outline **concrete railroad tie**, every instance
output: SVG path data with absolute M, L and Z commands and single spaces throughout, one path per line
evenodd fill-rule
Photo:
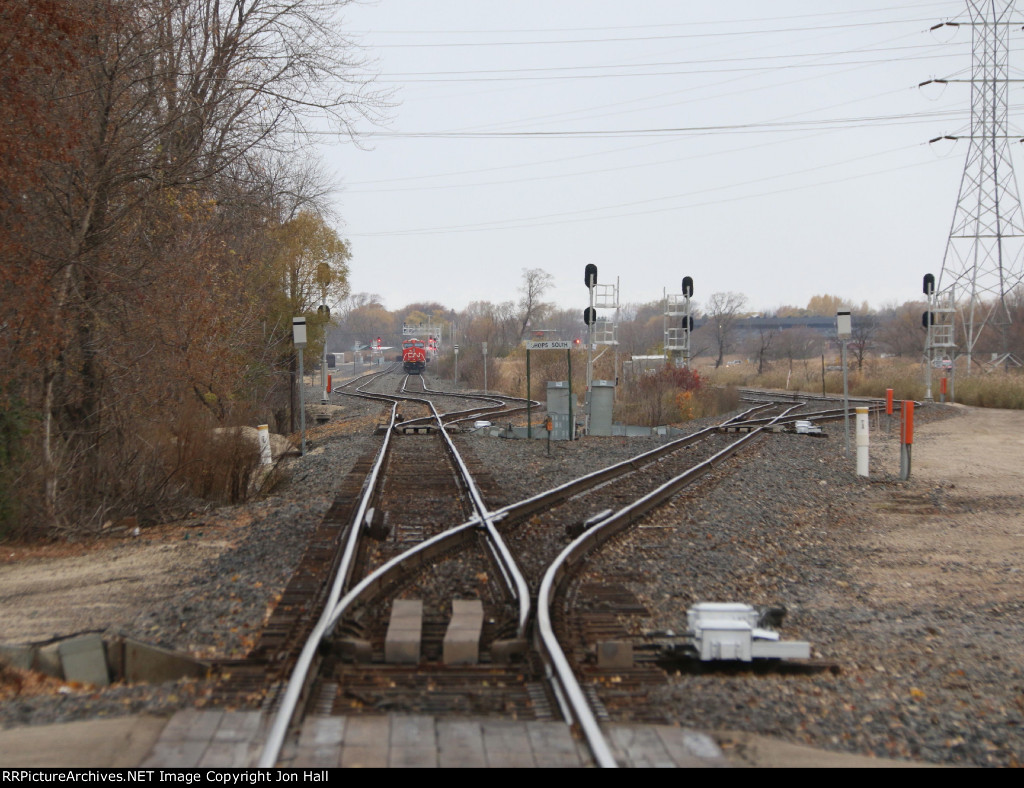
M 390 664 L 418 664 L 420 660 L 422 630 L 423 608 L 423 600 L 395 600 L 385 640 L 385 661 Z
M 453 613 L 443 643 L 443 662 L 447 665 L 466 665 L 477 664 L 479 660 L 479 646 L 483 623 L 483 607 L 481 600 L 452 600 Z
M 479 646 L 483 623 L 483 608 L 481 600 L 454 600 L 452 604 L 452 615 L 443 642 L 443 662 L 447 665 L 470 665 L 479 663 Z M 418 664 L 420 660 L 423 622 L 423 604 L 421 600 L 396 600 L 393 606 L 385 641 L 385 661 L 390 664 Z

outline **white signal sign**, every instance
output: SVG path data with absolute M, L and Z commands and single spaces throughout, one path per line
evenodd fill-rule
M 293 343 L 296 348 L 303 348 L 307 345 L 306 319 L 303 315 L 298 317 L 293 317 Z
M 567 341 L 558 341 L 554 340 L 540 341 L 526 340 L 525 345 L 527 350 L 567 350 L 571 349 L 571 342 Z

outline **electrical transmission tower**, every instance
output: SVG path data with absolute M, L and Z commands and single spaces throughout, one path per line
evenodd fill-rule
M 1009 36 L 1013 24 L 1014 0 L 967 0 L 973 47 L 970 142 L 940 276 L 929 294 L 928 278 L 925 287 L 929 300 L 930 327 L 926 353 L 930 367 L 942 354 L 954 355 L 956 343 L 955 321 L 962 327 L 961 342 L 966 354 L 969 375 L 975 347 L 986 328 L 1002 332 L 1001 350 L 1006 353 L 1006 329 L 1011 319 L 1005 297 L 1024 280 L 1024 217 L 1011 157 L 1008 132 Z

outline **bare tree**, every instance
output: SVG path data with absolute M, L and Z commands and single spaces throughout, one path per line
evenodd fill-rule
M 458 322 L 460 333 L 464 340 L 475 347 L 487 341 L 491 357 L 506 355 L 518 337 L 519 327 L 519 319 L 515 304 L 510 301 L 495 303 L 484 301 L 471 302 L 458 318 Z
M 529 269 L 523 268 L 523 284 L 520 290 L 522 297 L 519 302 L 519 329 L 518 338 L 521 342 L 532 322 L 541 319 L 550 307 L 541 301 L 543 294 L 552 286 L 553 278 L 550 274 L 539 268 Z
M 885 306 L 878 317 L 878 328 L 875 336 L 880 346 L 897 357 L 915 356 L 921 352 L 925 341 L 922 314 L 927 307 L 924 301 L 910 301 L 898 306 L 893 304 Z
M 766 362 L 772 357 L 774 344 L 779 336 L 779 328 L 775 325 L 762 325 L 757 326 L 755 331 L 750 333 L 747 342 L 751 355 L 757 359 L 758 369 L 758 375 L 763 374 Z
M 746 298 L 741 294 L 730 292 L 719 292 L 711 295 L 704 311 L 706 319 L 705 325 L 709 327 L 717 352 L 715 368 L 720 367 L 726 354 L 731 350 L 735 342 L 735 331 L 736 323 L 746 305 Z
M 856 358 L 858 370 L 862 370 L 866 355 L 874 347 L 874 338 L 878 330 L 879 322 L 875 314 L 869 314 L 852 315 L 852 334 L 849 346 Z
M 777 343 L 777 351 L 780 357 L 789 360 L 789 369 L 793 370 L 793 362 L 798 359 L 806 359 L 817 353 L 822 343 L 822 337 L 812 329 L 802 326 L 798 326 L 780 331 Z
M 307 126 L 327 120 L 336 133 L 353 137 L 357 120 L 377 120 L 388 104 L 366 75 L 359 52 L 340 31 L 336 14 L 349 0 L 80 0 L 65 4 L 83 36 L 73 54 L 74 68 L 49 68 L 27 107 L 44 107 L 57 128 L 74 128 L 74 142 L 36 164 L 39 187 L 20 190 L 20 204 L 37 230 L 33 256 L 49 267 L 41 277 L 4 294 L 13 302 L 40 304 L 18 327 L 28 337 L 58 326 L 54 340 L 21 375 L 20 388 L 32 391 L 40 422 L 34 433 L 42 459 L 46 518 L 54 525 L 102 521 L 114 500 L 127 500 L 125 473 L 108 458 L 119 456 L 131 464 L 133 446 L 148 451 L 140 428 L 155 421 L 139 368 L 160 350 L 177 366 L 176 394 L 221 417 L 238 398 L 227 387 L 243 385 L 240 370 L 265 367 L 263 358 L 244 359 L 260 338 L 263 348 L 280 342 L 286 328 L 273 313 L 281 302 L 264 296 L 273 244 L 262 243 L 269 229 L 323 202 L 324 189 L 310 171 L 298 172 L 296 153 L 305 152 Z M 189 313 L 188 328 L 167 324 L 163 333 L 154 332 L 155 314 L 169 321 L 175 306 Z M 38 51 L 51 61 L 55 37 Z M 277 177 L 288 166 L 296 169 L 291 180 Z M 270 336 L 257 337 L 259 326 L 269 326 Z

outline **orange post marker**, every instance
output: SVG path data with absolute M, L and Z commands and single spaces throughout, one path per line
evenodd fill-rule
M 901 443 L 908 445 L 913 444 L 913 427 L 914 405 L 914 401 L 903 401 L 901 409 Z
M 904 480 L 910 479 L 911 467 L 911 460 L 913 436 L 914 401 L 902 401 L 901 406 L 901 413 L 900 436 L 901 440 L 900 461 L 901 468 L 899 477 Z
M 944 377 L 940 381 L 940 393 L 944 395 L 948 393 L 947 392 L 948 378 Z
M 893 400 L 894 390 L 889 387 L 886 391 L 886 414 L 892 417 L 893 413 Z
M 327 379 L 327 392 L 330 393 L 332 392 L 332 376 L 328 374 Z

